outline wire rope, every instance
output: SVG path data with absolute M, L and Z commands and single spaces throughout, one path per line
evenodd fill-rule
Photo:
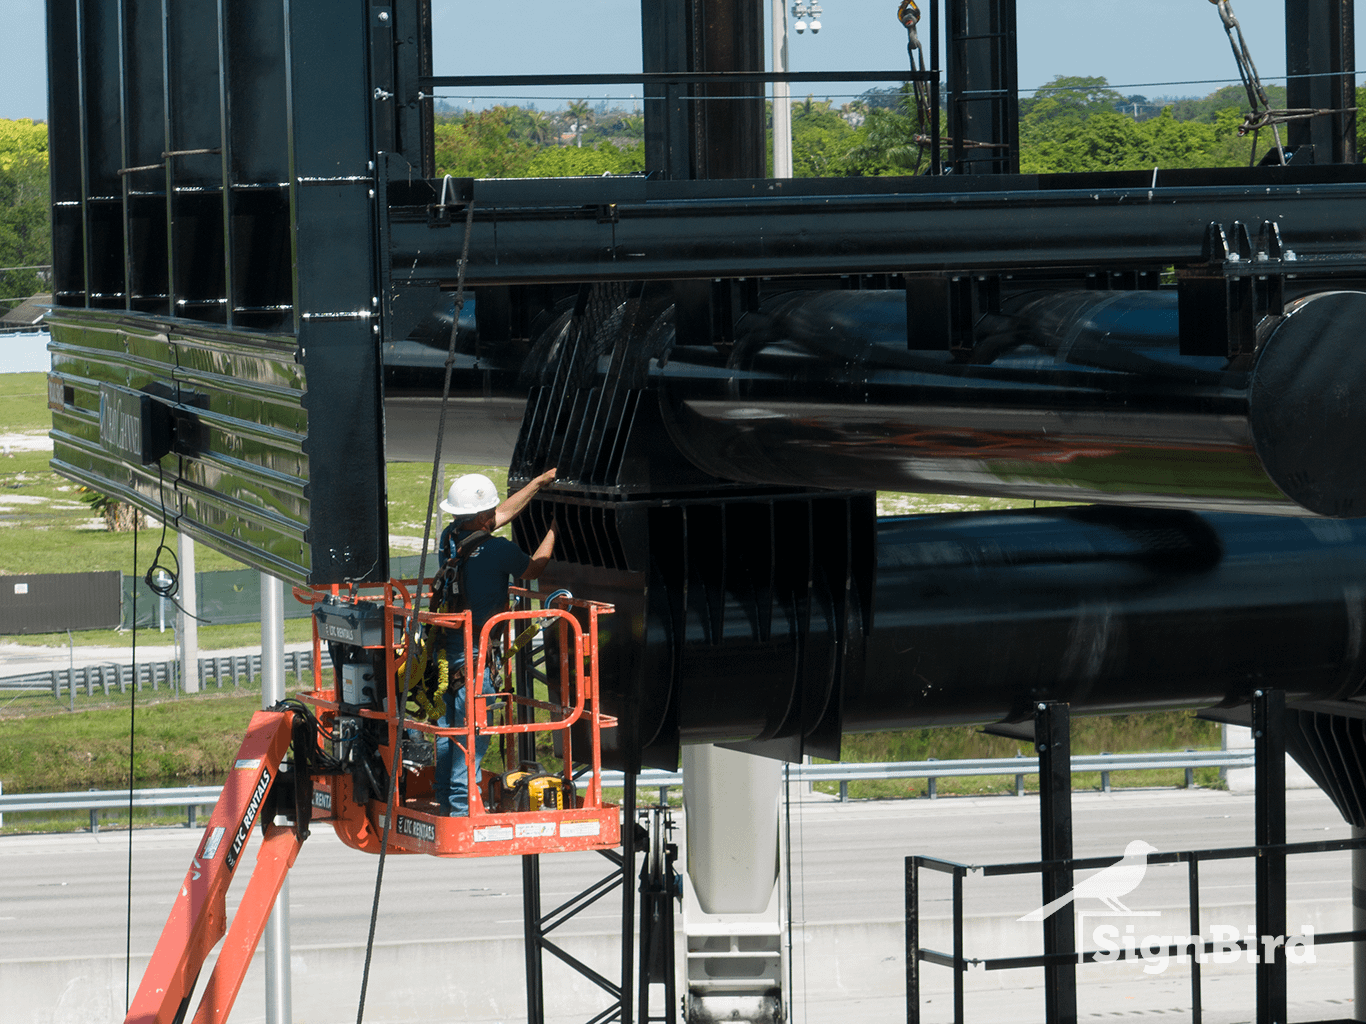
M 385 865 L 395 811 L 398 777 L 403 768 L 401 747 L 406 720 L 407 692 L 411 687 L 418 620 L 415 605 L 406 625 L 406 651 L 403 693 L 396 696 L 398 714 L 394 766 L 390 773 L 384 827 L 382 834 L 356 1021 L 362 1024 L 368 985 Z M 422 549 L 419 561 L 419 581 L 425 579 L 426 562 L 431 538 L 431 527 L 441 460 L 446 418 L 454 364 L 460 315 L 463 308 L 466 273 L 473 224 L 474 202 L 472 197 L 466 207 L 465 229 L 457 281 L 455 305 L 448 348 L 432 470 Z M 443 181 L 442 200 L 446 199 L 446 190 L 452 179 L 448 174 Z M 475 708 L 470 708 L 467 713 L 474 714 Z

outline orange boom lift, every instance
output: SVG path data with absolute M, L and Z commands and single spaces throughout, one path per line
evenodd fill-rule
M 314 822 L 330 823 L 344 843 L 367 853 L 416 853 L 447 857 L 517 855 L 611 849 L 620 844 L 620 810 L 601 797 L 601 730 L 617 723 L 601 713 L 598 696 L 598 622 L 613 606 L 556 592 L 536 608 L 537 594 L 512 588 L 511 609 L 493 616 L 483 627 L 476 646 L 469 612 L 445 614 L 421 610 L 430 591 L 418 581 L 394 581 L 367 587 L 294 590 L 297 597 L 314 605 L 313 690 L 254 716 L 126 1018 L 128 1024 L 178 1024 L 183 1021 L 203 965 L 219 940 L 228 934 L 192 1020 L 197 1024 L 226 1021 L 281 886 Z M 526 763 L 505 778 L 491 773 L 470 787 L 468 817 L 444 817 L 434 798 L 433 740 L 448 736 L 463 750 L 470 780 L 478 779 L 474 753 L 478 736 L 499 737 L 507 763 L 518 738 L 552 735 L 564 766 L 557 774 Z M 443 668 L 438 667 L 443 630 L 462 636 L 466 665 L 477 662 L 476 671 L 444 682 L 466 687 L 466 724 L 459 728 L 438 727 L 432 720 L 442 704 Z M 225 908 L 227 890 L 258 820 L 264 836 L 248 885 L 229 930 Z M 487 665 L 504 684 L 493 694 L 478 693 Z M 390 787 L 394 787 L 393 821 L 389 820 Z M 331 669 L 323 672 L 324 649 Z

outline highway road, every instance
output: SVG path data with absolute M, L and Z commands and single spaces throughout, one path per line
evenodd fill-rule
M 903 857 L 916 852 L 976 864 L 1038 858 L 1038 801 L 1034 796 L 838 803 L 818 795 L 792 801 L 793 919 L 809 927 L 901 921 Z M 0 962 L 123 955 L 127 939 L 128 833 L 105 828 L 98 834 L 0 837 Z M 395 856 L 387 861 L 377 941 L 516 938 L 521 932 L 520 868 L 516 859 L 441 860 Z M 1143 790 L 1074 796 L 1077 856 L 1119 855 L 1132 839 L 1143 839 L 1161 850 L 1205 849 L 1253 842 L 1253 798 L 1212 791 Z M 348 850 L 322 826 L 305 845 L 291 878 L 292 943 L 297 947 L 357 946 L 365 944 L 377 860 Z M 135 955 L 150 952 L 201 834 L 181 827 L 136 831 L 132 843 L 132 948 Z M 1293 860 L 1290 867 L 1291 928 L 1296 929 L 1296 906 L 1349 904 L 1351 891 L 1348 855 L 1331 853 Z M 1039 905 L 1037 878 L 985 879 L 975 874 L 967 879 L 968 916 L 1010 922 Z M 1201 871 L 1206 921 L 1218 921 L 1221 906 L 1241 925 L 1253 898 L 1251 862 L 1210 863 Z M 1350 832 L 1326 797 L 1315 789 L 1287 793 L 1288 837 L 1292 842 L 1346 837 Z M 609 864 L 596 854 L 543 857 L 544 905 L 548 908 L 607 872 Z M 1165 908 L 1185 914 L 1185 868 L 1156 866 L 1125 902 L 1136 911 Z M 608 933 L 620 919 L 612 901 L 604 899 L 566 930 Z M 948 885 L 926 886 L 924 913 L 933 919 L 949 916 Z M 1313 997 L 1350 997 L 1350 976 L 1339 969 L 1330 988 L 1315 983 Z M 243 887 L 246 873 L 240 870 L 235 893 Z

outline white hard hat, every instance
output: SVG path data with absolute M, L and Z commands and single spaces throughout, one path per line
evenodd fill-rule
M 452 483 L 447 497 L 439 506 L 442 511 L 455 516 L 471 516 L 497 507 L 500 501 L 496 486 L 490 478 L 481 474 L 467 474 L 459 477 Z

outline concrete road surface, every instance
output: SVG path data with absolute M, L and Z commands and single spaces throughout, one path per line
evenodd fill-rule
M 952 798 L 840 803 L 814 796 L 794 801 L 791 808 L 794 940 L 794 1022 L 904 1020 L 903 858 L 915 852 L 978 865 L 1038 858 L 1037 797 Z M 128 927 L 128 833 L 105 830 L 97 834 L 0 838 L 0 988 L 60 983 L 63 965 L 107 960 L 112 993 L 103 1012 L 122 1011 L 123 958 Z M 499 1000 L 406 1015 L 381 998 L 372 1020 L 501 1020 L 521 1017 L 521 865 L 514 859 L 464 860 L 394 857 L 387 862 L 376 942 L 389 951 L 421 947 L 441 965 L 458 950 L 498 951 L 497 977 L 451 968 L 464 986 L 498 985 Z M 354 972 L 339 983 L 318 964 L 339 950 L 364 951 L 377 860 L 346 849 L 325 828 L 317 828 L 299 856 L 290 887 L 296 1023 L 354 1019 Z M 1208 791 L 1119 791 L 1075 796 L 1077 856 L 1119 855 L 1132 839 L 1143 839 L 1163 851 L 1252 844 L 1252 797 Z M 131 946 L 136 965 L 152 948 L 201 832 L 174 828 L 134 832 L 132 850 Z M 1177 967 L 1145 973 L 1139 963 L 1089 967 L 1081 973 L 1082 1020 L 1134 1013 L 1189 1020 L 1188 972 Z M 1041 903 L 1037 877 L 984 878 L 975 872 L 966 880 L 969 956 L 1020 954 L 1037 947 L 1038 926 L 1015 921 Z M 1322 931 L 1349 926 L 1351 891 L 1348 855 L 1331 854 L 1292 859 L 1290 873 L 1290 932 L 1307 923 Z M 1350 951 L 1346 946 L 1317 949 L 1318 965 L 1291 970 L 1292 1021 L 1351 1017 Z M 969 1021 L 1043 1020 L 1040 971 L 985 973 L 970 973 Z M 1252 862 L 1211 862 L 1202 869 L 1203 922 L 1244 928 L 1252 921 Z M 1186 869 L 1154 866 L 1125 903 L 1160 929 L 1181 930 L 1186 922 Z M 1252 1018 L 1252 967 L 1239 965 L 1205 972 L 1205 1020 L 1218 1024 Z M 1345 838 L 1349 829 L 1318 790 L 1288 793 L 1289 841 Z M 591 853 L 542 858 L 546 910 L 608 872 L 608 861 Z M 925 943 L 948 948 L 949 886 L 927 878 L 923 906 Z M 604 899 L 564 929 L 570 935 L 596 935 L 601 946 L 619 923 L 619 902 Z M 948 970 L 926 966 L 925 1020 L 952 1020 Z M 260 1020 L 260 997 L 249 979 L 233 1021 Z M 81 1019 L 41 1010 L 39 992 L 22 1024 Z M 332 1004 L 351 1000 L 349 1015 Z

